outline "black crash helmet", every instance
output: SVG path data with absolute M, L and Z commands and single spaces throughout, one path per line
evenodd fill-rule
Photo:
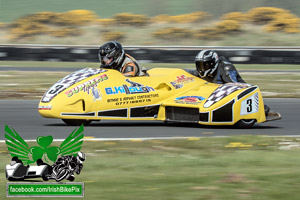
M 99 48 L 98 55 L 101 65 L 100 67 L 107 68 L 116 69 L 122 61 L 124 56 L 124 50 L 122 46 L 119 42 L 113 41 L 111 41 L 104 44 Z
M 196 69 L 201 77 L 205 78 L 204 77 L 212 75 L 216 69 L 218 65 L 218 59 L 219 59 L 218 55 L 215 51 L 211 50 L 201 50 L 196 56 L 195 61 Z

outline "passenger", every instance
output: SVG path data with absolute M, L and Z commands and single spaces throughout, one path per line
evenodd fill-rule
M 217 53 L 215 51 L 211 50 L 202 50 L 197 54 L 195 59 L 196 71 L 192 72 L 192 74 L 201 78 L 209 82 L 220 84 L 231 83 L 246 83 L 239 74 L 234 65 L 225 59 L 225 57 L 219 57 Z M 279 113 L 271 111 L 270 110 L 269 106 L 265 105 L 264 104 L 265 109 L 265 113 L 267 120 L 269 120 L 280 119 L 281 117 Z
M 100 68 L 113 69 L 120 71 L 124 76 L 133 77 L 138 76 L 142 76 L 146 75 L 146 70 L 138 64 L 134 58 L 127 54 L 125 52 L 122 46 L 119 42 L 115 41 L 110 41 L 100 46 L 98 53 L 99 58 L 100 62 L 101 63 Z
M 217 83 L 219 84 L 223 84 L 233 82 L 245 83 L 245 82 L 239 74 L 234 65 L 226 60 L 225 57 L 219 57 L 217 53 L 215 51 L 211 50 L 203 50 L 198 53 L 195 59 L 196 71 L 196 75 L 209 82 Z

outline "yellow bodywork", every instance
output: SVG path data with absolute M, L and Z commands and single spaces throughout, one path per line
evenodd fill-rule
M 215 125 L 233 125 L 241 119 L 255 119 L 257 123 L 265 122 L 264 105 L 259 87 L 251 85 L 244 85 L 239 89 L 223 97 L 224 90 L 216 94 L 216 102 L 212 103 L 207 102 L 212 93 L 223 85 L 217 84 L 209 83 L 181 69 L 159 68 L 148 69 L 149 76 L 137 77 L 126 77 L 115 70 L 103 70 L 103 72 L 93 75 L 72 85 L 68 85 L 60 86 L 58 83 L 51 88 L 46 92 L 39 105 L 39 113 L 44 117 L 50 118 L 71 119 L 100 120 L 145 120 L 178 121 L 187 122 L 194 121 L 200 124 Z M 234 88 L 239 87 L 234 85 L 229 87 Z M 188 117 L 190 111 L 191 113 L 191 119 Z M 69 79 L 73 79 L 72 75 Z

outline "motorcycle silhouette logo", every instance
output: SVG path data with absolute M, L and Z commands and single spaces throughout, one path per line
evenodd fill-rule
M 30 178 L 36 178 L 41 177 L 44 181 L 48 181 L 49 179 L 53 179 L 57 181 L 61 181 L 65 179 L 73 182 L 75 178 L 74 174 L 80 174 L 83 167 L 83 163 L 86 157 L 84 153 L 80 151 L 83 142 L 84 132 L 83 134 L 84 129 L 83 125 L 77 129 L 76 129 L 63 141 L 59 147 L 55 146 L 50 146 L 53 141 L 53 136 L 39 136 L 36 140 L 39 146 L 33 146 L 29 148 L 29 146 L 23 138 L 13 129 L 5 125 L 5 134 L 6 144 L 12 158 L 10 164 L 6 165 L 5 171 L 7 180 L 12 181 L 18 181 Z M 28 165 L 36 162 L 37 165 Z

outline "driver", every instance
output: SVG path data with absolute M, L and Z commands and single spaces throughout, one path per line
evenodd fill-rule
M 192 74 L 201 78 L 209 82 L 220 84 L 233 83 L 246 83 L 239 74 L 233 64 L 226 60 L 223 56 L 219 57 L 217 53 L 215 51 L 211 50 L 202 50 L 196 55 L 195 60 L 196 70 Z M 276 112 L 270 111 L 270 110 L 269 106 L 265 105 L 264 104 L 265 109 L 265 113 L 266 117 L 268 120 L 277 119 L 281 118 L 280 114 Z
M 131 77 L 138 76 L 142 76 L 146 75 L 146 70 L 138 64 L 134 58 L 124 52 L 124 50 L 122 46 L 119 42 L 115 41 L 111 41 L 104 44 L 99 48 L 98 55 L 100 62 L 101 63 L 100 68 L 114 69 L 119 71 L 125 76 Z

